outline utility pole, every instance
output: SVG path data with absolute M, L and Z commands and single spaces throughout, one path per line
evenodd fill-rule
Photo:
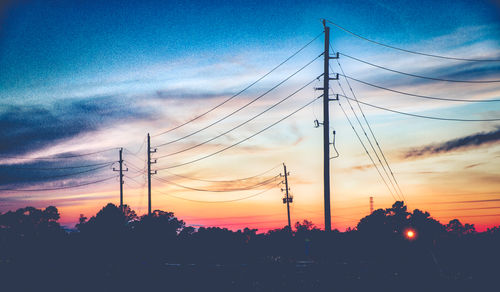
M 370 214 L 374 213 L 373 212 L 373 198 L 374 197 L 370 196 Z
M 325 226 L 325 231 L 331 231 L 331 219 L 330 196 L 330 156 L 329 119 L 329 101 L 332 100 L 329 96 L 329 80 L 338 80 L 338 73 L 336 78 L 330 78 L 329 71 L 329 60 L 338 58 L 338 53 L 335 57 L 330 57 L 329 50 L 329 44 L 330 28 L 326 24 L 326 20 L 323 18 L 323 23 L 325 36 L 324 45 L 324 57 L 323 92 L 323 139 L 324 173 L 324 204 Z
M 285 204 L 286 202 L 287 207 L 288 225 L 291 231 L 290 207 L 289 204 L 293 202 L 293 198 L 289 193 L 290 188 L 289 190 L 288 184 L 287 177 L 289 174 L 286 169 L 286 166 L 283 162 L 284 170 L 284 175 L 283 175 L 285 179 L 285 187 L 286 195 L 283 199 L 283 203 Z M 284 190 L 282 189 L 281 189 L 282 191 Z
M 325 226 L 325 231 L 331 231 L 331 220 L 330 197 L 330 175 L 329 132 L 329 27 L 326 26 L 326 21 L 324 19 L 323 23 L 325 31 L 324 52 L 324 56 L 323 95 L 323 143 L 324 165 L 324 204 Z
M 128 171 L 128 168 L 124 170 L 123 169 L 123 157 L 122 159 L 123 148 L 120 148 L 119 151 L 119 169 L 117 170 L 114 168 L 113 167 L 113 171 L 119 171 L 120 189 L 120 209 L 123 213 L 123 183 L 124 185 L 123 176 L 123 171 Z
M 150 139 L 150 135 L 148 132 L 147 137 L 147 155 L 148 175 L 148 216 L 152 215 L 151 214 L 151 175 L 157 173 L 157 171 L 152 172 L 151 169 L 151 164 L 153 163 L 157 163 L 155 159 L 152 163 L 151 158 L 151 153 L 155 153 L 157 149 L 151 150 Z

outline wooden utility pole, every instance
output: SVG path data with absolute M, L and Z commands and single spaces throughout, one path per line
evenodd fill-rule
M 151 165 L 152 163 L 156 163 L 156 160 L 152 162 L 151 159 L 151 153 L 155 153 L 157 149 L 151 150 L 150 138 L 150 134 L 148 132 L 147 137 L 147 155 L 148 175 L 148 216 L 151 215 L 151 175 L 157 173 L 156 171 L 152 172 L 151 169 Z
M 335 57 L 330 57 L 329 50 L 330 42 L 329 44 L 330 28 L 326 24 L 326 20 L 323 19 L 323 23 L 325 36 L 324 45 L 324 57 L 323 92 L 323 140 L 324 174 L 324 204 L 325 226 L 325 231 L 331 231 L 331 219 L 330 196 L 330 150 L 329 125 L 329 101 L 339 99 L 330 99 L 329 94 L 329 80 L 338 80 L 338 73 L 335 78 L 330 78 L 329 71 L 329 59 L 338 59 L 338 52 Z
M 286 166 L 283 162 L 284 169 L 285 187 L 286 195 L 283 199 L 283 203 L 287 205 L 287 211 L 288 225 L 291 231 L 290 207 L 289 204 L 293 202 L 293 197 L 289 195 L 289 189 L 288 184 L 287 177 L 289 174 L 286 169 Z
M 123 157 L 122 159 L 123 148 L 120 148 L 119 151 L 119 169 L 117 170 L 114 168 L 113 167 L 113 171 L 119 171 L 120 195 L 120 209 L 123 213 L 123 183 L 124 185 L 123 176 L 123 171 L 128 171 L 128 168 L 124 170 L 123 169 Z
M 331 231 L 331 220 L 330 197 L 330 158 L 329 149 L 330 145 L 329 138 L 329 72 L 329 27 L 326 26 L 326 22 L 324 19 L 323 22 L 325 35 L 324 46 L 324 54 L 323 97 L 323 139 L 324 173 L 324 205 L 325 227 L 325 231 Z

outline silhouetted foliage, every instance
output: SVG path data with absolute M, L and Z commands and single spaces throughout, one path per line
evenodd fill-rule
M 156 210 L 149 216 L 138 217 L 127 205 L 122 209 L 112 204 L 107 205 L 89 219 L 82 214 L 73 232 L 66 231 L 57 223 L 60 217 L 57 208 L 50 206 L 42 210 L 28 207 L 0 214 L 0 275 L 3 275 L 2 287 L 18 287 L 7 291 L 38 291 L 50 286 L 52 291 L 137 291 L 155 289 L 182 291 L 216 290 L 221 291 L 328 291 L 333 290 L 360 291 L 382 287 L 392 291 L 405 282 L 416 283 L 411 287 L 429 291 L 447 291 L 495 279 L 494 267 L 499 260 L 500 227 L 493 227 L 482 233 L 475 232 L 474 225 L 462 223 L 456 219 L 443 226 L 428 213 L 417 209 L 409 212 L 403 202 L 395 202 L 391 208 L 377 210 L 360 220 L 355 229 L 326 233 L 307 220 L 295 223 L 293 230 L 287 226 L 261 233 L 256 229 L 229 230 L 225 228 L 188 226 L 171 212 Z M 405 234 L 410 229 L 416 235 L 410 239 Z
M 476 232 L 474 225 L 475 224 L 467 224 L 467 222 L 464 226 L 458 219 L 453 219 L 445 227 L 447 232 L 452 235 L 457 236 L 459 237 L 468 235 L 473 234 Z

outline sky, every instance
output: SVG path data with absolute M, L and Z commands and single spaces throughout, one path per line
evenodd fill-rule
M 54 204 L 61 212 L 61 223 L 72 228 L 82 213 L 90 217 L 108 202 L 119 203 L 118 153 L 122 147 L 125 172 L 124 201 L 141 215 L 147 212 L 146 135 L 150 133 L 153 152 L 152 208 L 170 211 L 193 226 L 217 226 L 236 229 L 248 226 L 263 231 L 287 225 L 281 182 L 284 162 L 290 175 L 288 179 L 292 197 L 291 221 L 309 220 L 323 228 L 323 177 L 322 128 L 315 128 L 314 120 L 323 121 L 320 93 L 314 87 L 322 87 L 324 37 L 322 18 L 373 41 L 413 51 L 467 59 L 500 60 L 500 4 L 496 1 L 188 1 L 1 1 L 0 18 L 0 213 L 26 206 L 44 207 Z M 356 37 L 328 22 L 332 49 L 341 53 L 339 59 L 330 60 L 331 72 L 349 76 L 330 81 L 331 92 L 357 99 L 365 104 L 343 98 L 330 102 L 330 131 L 335 130 L 335 148 L 340 156 L 331 159 L 332 227 L 342 230 L 353 226 L 370 211 L 369 198 L 373 196 L 374 208 L 389 208 L 395 200 L 404 199 L 409 209 L 424 209 L 443 224 L 454 218 L 474 224 L 479 231 L 500 223 L 500 121 L 500 82 L 500 70 L 500 62 L 474 62 L 431 57 L 395 50 Z M 413 114 L 449 119 L 483 120 L 479 121 L 451 121 L 413 117 L 371 107 L 367 104 Z M 408 76 L 372 66 L 356 59 L 397 71 L 433 78 L 475 82 L 450 82 Z M 439 100 L 399 94 L 394 90 L 418 95 L 468 101 Z M 175 128 L 224 102 L 229 101 L 182 127 Z M 264 75 L 291 56 L 282 66 Z M 372 156 L 373 164 L 359 140 Z M 384 157 L 390 166 L 381 167 Z

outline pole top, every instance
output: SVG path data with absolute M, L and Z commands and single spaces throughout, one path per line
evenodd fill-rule
M 324 19 L 322 19 L 323 26 L 326 27 L 326 20 Z

